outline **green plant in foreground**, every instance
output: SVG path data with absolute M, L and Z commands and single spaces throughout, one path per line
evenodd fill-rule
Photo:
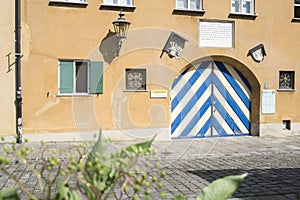
M 128 146 L 112 153 L 107 152 L 106 142 L 101 136 L 101 131 L 95 144 L 94 142 L 82 144 L 71 149 L 74 154 L 67 153 L 65 158 L 62 159 L 58 156 L 63 152 L 56 150 L 46 151 L 45 143 L 41 142 L 43 148 L 40 152 L 39 157 L 33 165 L 29 163 L 27 156 L 35 150 L 24 146 L 17 147 L 14 142 L 9 148 L 6 144 L 3 148 L 7 156 L 0 156 L 0 170 L 16 181 L 17 186 L 31 199 L 39 199 L 46 200 L 50 199 L 61 200 L 79 200 L 83 198 L 98 200 L 105 199 L 109 197 L 113 197 L 117 199 L 129 198 L 134 199 L 151 199 L 151 189 L 154 188 L 160 192 L 161 199 L 165 199 L 166 195 L 163 191 L 163 185 L 161 182 L 167 175 L 164 170 L 154 173 L 153 168 L 159 168 L 160 163 L 160 159 L 156 157 L 155 161 L 151 156 L 156 152 L 151 148 L 152 140 Z M 230 197 L 241 184 L 247 174 L 236 176 L 231 176 L 216 180 L 203 190 L 197 198 L 197 200 L 221 200 Z M 18 180 L 13 174 L 9 173 L 6 167 L 13 162 L 8 158 L 13 158 L 17 161 L 21 162 L 36 175 L 39 185 L 40 193 L 39 197 L 27 189 L 25 185 Z M 16 188 L 3 188 L 0 192 L 0 200 L 9 199 L 19 199 L 18 193 Z M 184 195 L 176 195 L 173 199 L 178 200 L 184 199 Z M 54 194 L 52 187 L 56 188 Z M 73 152 L 77 152 L 76 156 Z M 48 153 L 47 157 L 44 155 Z
M 5 153 L 6 154 L 0 157 L 0 170 L 5 174 L 15 181 L 17 186 L 31 199 L 51 199 L 51 191 L 56 185 L 61 173 L 62 164 L 61 160 L 57 156 L 57 152 L 53 149 L 51 156 L 44 156 L 46 149 L 42 149 L 40 153 L 39 158 L 35 163 L 30 162 L 29 155 L 36 150 L 32 147 L 27 147 L 26 143 L 29 141 L 25 138 L 25 144 L 17 146 L 16 142 L 12 142 L 10 146 L 6 144 L 2 147 Z M 12 165 L 20 165 L 20 164 L 24 165 L 28 169 L 34 174 L 37 180 L 39 187 L 40 193 L 40 197 L 36 197 L 33 193 L 26 188 L 25 184 L 21 182 L 17 176 L 8 170 L 7 166 Z M 1 195 L 4 196 L 8 194 L 12 195 L 13 193 L 10 187 L 9 190 L 5 189 L 1 190 Z M 41 143 L 43 147 L 43 142 L 41 142 Z
M 131 145 L 109 155 L 106 150 L 106 145 L 104 141 L 100 136 L 98 140 L 82 164 L 82 168 L 77 170 L 78 172 L 76 176 L 78 181 L 79 189 L 84 191 L 84 194 L 90 199 L 106 199 L 111 195 L 117 199 L 121 199 L 125 196 L 133 198 L 142 192 L 144 192 L 146 196 L 150 196 L 148 189 L 142 189 L 147 187 L 147 180 L 150 177 L 148 172 L 141 172 L 136 166 L 141 156 L 146 156 L 152 153 L 151 146 L 153 140 Z M 119 191 L 115 191 L 117 187 Z

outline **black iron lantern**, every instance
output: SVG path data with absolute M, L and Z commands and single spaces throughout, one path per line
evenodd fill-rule
M 113 23 L 114 28 L 115 32 L 117 38 L 122 39 L 126 39 L 127 35 L 127 32 L 131 23 L 124 18 L 124 16 L 125 14 L 121 11 L 119 15 L 119 18 L 115 21 Z
M 123 41 L 127 38 L 127 34 L 129 27 L 131 23 L 124 18 L 124 16 L 125 14 L 121 11 L 117 20 L 112 23 L 114 27 L 115 33 L 118 40 L 116 54 L 116 56 L 119 56 L 119 54 Z

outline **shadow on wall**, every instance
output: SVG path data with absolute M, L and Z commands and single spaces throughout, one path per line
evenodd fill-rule
M 110 30 L 109 31 L 105 37 L 101 42 L 100 47 L 99 45 L 99 50 L 103 57 L 105 62 L 107 62 L 109 65 L 117 56 L 117 50 L 118 40 L 115 33 Z

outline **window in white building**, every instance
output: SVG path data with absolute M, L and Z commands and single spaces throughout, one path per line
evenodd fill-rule
M 254 0 L 232 0 L 231 3 L 231 11 L 232 13 L 243 14 L 254 14 Z
M 183 10 L 202 10 L 202 0 L 177 0 L 176 3 L 176 9 Z

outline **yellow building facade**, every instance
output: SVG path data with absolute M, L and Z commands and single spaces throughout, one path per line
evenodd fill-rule
M 15 85 L 14 87 L 15 82 L 14 65 L 13 67 L 14 59 L 14 13 L 14 2 L 1 1 L 1 4 L 5 5 L 1 10 L 1 17 L 0 22 L 1 20 L 0 32 L 1 36 L 0 39 L 2 46 L 0 49 L 0 53 L 1 55 L 0 60 L 1 66 L 0 79 L 1 85 L 0 83 L 1 92 L 0 96 L 1 100 L 0 108 L 1 112 L 0 129 L 1 135 L 13 135 L 15 132 L 15 111 L 14 101 L 15 93 Z M 3 8 L 6 7 L 6 9 Z
M 36 1 L 26 0 L 21 2 L 22 52 L 23 134 L 90 132 L 101 129 L 106 135 L 119 139 L 131 139 L 157 136 L 157 139 L 166 140 L 174 138 L 184 138 L 249 135 L 258 136 L 279 136 L 300 134 L 300 111 L 297 107 L 300 100 L 297 68 L 300 60 L 297 49 L 300 45 L 296 37 L 300 34 L 300 26 L 298 19 L 297 1 L 273 1 L 237 0 L 228 1 L 210 0 L 170 0 L 162 2 L 158 0 L 147 1 L 99 0 L 42 0 Z M 14 66 L 10 65 L 14 59 L 14 3 L 5 3 L 5 7 L 1 6 L 1 48 L 1 107 L 0 135 L 11 135 L 15 133 L 14 76 Z M 127 35 L 118 51 L 118 39 L 112 24 L 119 16 L 121 9 L 130 25 Z

